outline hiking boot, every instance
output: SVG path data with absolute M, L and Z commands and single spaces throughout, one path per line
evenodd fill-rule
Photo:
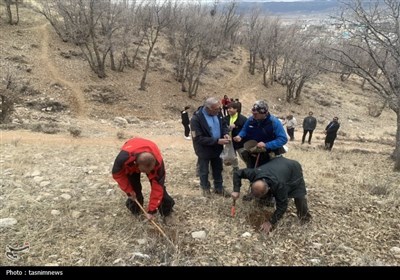
M 133 215 L 138 216 L 139 216 L 141 212 L 140 213 L 140 208 L 138 207 L 134 201 L 129 198 L 126 201 L 126 206 L 130 211 Z
M 300 224 L 303 225 L 312 221 L 312 216 L 308 213 L 303 217 L 299 217 L 300 221 Z
M 249 194 L 244 195 L 242 199 L 244 201 L 251 201 L 255 198 L 254 197 L 252 193 L 247 193 Z
M 207 198 L 210 198 L 211 197 L 211 193 L 210 189 L 202 189 L 202 195 Z
M 224 190 L 226 189 L 219 190 L 215 189 L 217 190 L 214 190 L 214 193 L 218 195 L 220 195 L 225 198 L 231 197 L 231 194 L 226 191 Z

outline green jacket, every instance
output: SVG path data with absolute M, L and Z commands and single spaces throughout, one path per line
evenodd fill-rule
M 265 179 L 268 184 L 276 202 L 276 209 L 270 220 L 271 224 L 275 224 L 283 215 L 286 211 L 288 206 L 288 198 L 299 198 L 303 197 L 307 194 L 301 165 L 297 161 L 281 157 L 277 157 L 255 169 L 251 168 L 240 169 L 233 174 L 233 188 L 234 192 L 240 192 L 240 187 L 242 186 L 241 179 L 248 179 L 251 183 L 260 179 Z

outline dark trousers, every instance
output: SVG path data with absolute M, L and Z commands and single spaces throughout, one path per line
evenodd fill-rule
M 185 137 L 189 137 L 190 129 L 190 128 L 189 124 L 183 124 L 184 128 L 184 135 Z
M 222 191 L 223 187 L 223 179 L 222 175 L 223 167 L 223 163 L 222 159 L 218 156 L 218 157 L 210 159 L 198 158 L 199 172 L 200 181 L 200 185 L 202 189 L 210 189 L 210 183 L 208 180 L 209 170 L 209 166 L 211 166 L 211 168 L 213 180 L 215 190 Z
M 313 134 L 313 130 L 304 130 L 303 133 L 302 139 L 302 143 L 306 142 L 305 141 L 305 140 L 307 133 L 309 133 L 308 142 L 310 145 L 311 143 L 312 136 Z
M 287 132 L 290 138 L 290 141 L 293 141 L 294 139 L 294 130 L 296 129 L 292 128 L 287 128 Z
M 158 210 L 162 216 L 168 216 L 172 211 L 172 209 L 175 203 L 173 199 L 167 192 L 165 186 L 163 186 L 164 191 L 162 201 L 159 207 L 158 206 Z M 144 198 L 142 192 L 142 186 L 140 180 L 140 173 L 134 173 L 128 176 L 128 178 L 130 183 L 133 187 L 134 192 L 136 193 L 136 197 L 139 203 L 143 206 L 144 200 Z M 138 215 L 141 211 L 140 207 L 134 201 L 129 198 L 128 198 L 126 202 L 127 207 L 134 215 Z
M 304 195 L 303 197 L 298 198 L 294 198 L 295 205 L 297 210 L 297 214 L 298 218 L 302 221 L 309 221 L 311 218 L 311 216 L 309 212 L 307 202 L 307 200 Z
M 325 149 L 331 151 L 333 147 L 335 139 L 336 139 L 336 134 L 335 136 L 327 135 L 325 139 Z

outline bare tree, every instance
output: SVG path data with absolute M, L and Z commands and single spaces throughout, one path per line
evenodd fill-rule
M 251 13 L 246 23 L 245 24 L 247 27 L 246 40 L 246 44 L 249 51 L 249 73 L 253 75 L 255 74 L 256 64 L 256 59 L 258 52 L 259 54 L 261 36 L 265 27 L 265 22 L 261 19 L 260 14 L 260 9 L 254 8 Z
M 161 1 L 153 1 L 149 2 L 140 9 L 140 14 L 142 30 L 146 42 L 148 47 L 145 65 L 142 78 L 140 84 L 140 90 L 146 90 L 146 80 L 148 72 L 150 65 L 150 61 L 152 53 L 157 42 L 161 31 L 167 27 L 170 23 L 172 19 L 172 12 L 174 8 L 174 3 L 169 0 L 165 0 Z
M 102 30 L 102 35 L 106 38 L 106 43 L 109 47 L 110 51 L 110 67 L 113 71 L 117 70 L 115 61 L 115 57 L 117 49 L 120 45 L 119 39 L 117 40 L 115 35 L 119 29 L 121 29 L 123 25 L 122 21 L 127 16 L 125 12 L 129 6 L 129 4 L 125 2 L 120 2 L 113 0 L 102 0 L 101 3 L 105 12 L 105 16 L 100 19 Z
M 125 14 L 122 19 L 122 36 L 121 40 L 122 48 L 122 53 L 120 62 L 119 71 L 122 71 L 123 67 L 126 66 L 133 68 L 135 68 L 135 63 L 137 59 L 139 52 L 141 46 L 145 38 L 145 33 L 141 32 L 140 24 L 140 20 L 138 16 L 141 4 L 134 1 L 128 1 L 129 5 L 130 6 L 126 7 Z
M 195 4 L 191 3 L 183 6 L 173 25 L 171 27 L 168 32 L 169 41 L 174 52 L 176 78 L 181 84 L 181 91 L 187 91 L 189 97 L 196 96 L 200 84 L 201 78 L 204 74 L 209 64 L 216 60 L 224 50 L 228 49 L 231 44 L 224 38 L 229 38 L 236 37 L 229 32 L 236 32 L 234 28 L 226 29 L 227 14 L 230 10 L 230 8 L 223 9 L 219 11 L 217 5 L 213 7 L 213 13 L 210 13 L 208 6 L 203 6 L 199 3 Z
M 174 17 L 174 20 L 167 31 L 167 35 L 175 63 L 174 67 L 176 80 L 180 82 L 182 92 L 188 92 L 189 97 L 195 96 L 199 87 L 201 77 L 205 72 L 208 65 L 213 61 L 225 50 L 233 47 L 240 23 L 241 16 L 236 13 L 237 4 L 233 2 L 228 3 L 221 8 L 218 5 L 218 1 L 214 1 L 211 14 L 208 6 L 202 6 L 201 3 L 190 3 L 186 5 L 182 5 Z
M 264 31 L 261 35 L 260 41 L 259 54 L 262 63 L 263 79 L 263 84 L 267 87 L 269 83 L 272 85 L 276 79 L 277 71 L 278 61 L 281 51 L 281 31 L 282 27 L 277 17 L 266 17 L 263 25 L 265 26 Z M 267 74 L 269 71 L 269 82 L 268 84 Z
M 204 13 L 201 13 L 201 5 L 192 5 L 182 6 L 174 18 L 175 19 L 168 28 L 167 33 L 168 40 L 171 46 L 171 50 L 175 63 L 174 69 L 175 71 L 175 78 L 181 85 L 181 91 L 185 92 L 187 91 L 186 82 L 186 74 L 189 63 L 189 58 L 196 49 L 197 41 L 197 29 L 201 26 L 202 16 L 209 16 Z
M 320 48 L 320 41 L 315 34 L 309 34 L 300 30 L 298 25 L 292 25 L 287 31 L 285 40 L 283 43 L 283 64 L 280 76 L 280 80 L 286 87 L 286 100 L 289 102 L 294 101 L 298 103 L 303 87 L 307 81 L 321 73 L 322 69 L 319 64 L 324 61 L 317 55 Z
M 107 13 L 111 12 L 112 5 L 107 5 L 107 2 L 92 0 L 55 0 L 50 4 L 46 1 L 41 1 L 42 7 L 40 10 L 42 14 L 47 14 L 46 18 L 50 21 L 53 27 L 57 27 L 58 32 L 68 40 L 73 42 L 79 46 L 89 64 L 91 69 L 96 73 L 99 78 L 106 78 L 105 67 L 105 62 L 108 54 L 111 48 L 109 37 L 109 33 L 104 34 L 101 24 L 101 20 Z M 62 20 L 57 19 L 60 16 Z M 111 32 L 114 29 L 110 28 Z
M 232 1 L 223 7 L 222 15 L 223 33 L 223 35 L 224 39 L 229 48 L 229 49 L 233 49 L 234 45 L 235 45 L 238 33 L 239 30 L 242 24 L 243 17 L 242 15 L 238 13 L 238 4 L 236 1 Z
M 345 45 L 345 48 L 333 45 L 329 48 L 325 56 L 330 59 L 341 64 L 350 69 L 352 73 L 359 76 L 364 79 L 375 89 L 377 94 L 381 97 L 396 114 L 397 118 L 396 145 L 392 156 L 395 161 L 394 170 L 400 171 L 400 50 L 399 46 L 400 36 L 400 4 L 398 0 L 387 0 L 381 1 L 377 0 L 369 1 L 353 0 L 343 1 L 343 10 L 340 19 L 349 34 L 350 40 L 343 39 L 341 43 Z M 360 57 L 368 57 L 376 66 L 372 68 L 360 59 Z M 358 56 L 354 56 L 353 53 L 358 53 Z

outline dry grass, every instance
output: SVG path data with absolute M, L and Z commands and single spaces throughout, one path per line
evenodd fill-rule
M 361 92 L 357 79 L 342 84 L 336 76 L 322 77 L 308 85 L 300 104 L 288 104 L 283 101 L 285 89 L 278 85 L 268 88 L 262 87 L 260 75 L 251 76 L 247 72 L 247 54 L 241 49 L 230 55 L 233 59 L 222 59 L 211 68 L 196 99 L 187 99 L 169 73 L 163 75 L 162 80 L 156 72 L 149 75 L 150 86 L 147 92 L 138 91 L 140 69 L 116 75 L 110 71 L 108 78 L 100 81 L 88 71 L 86 64 L 78 59 L 65 60 L 58 52 L 68 53 L 75 47 L 59 42 L 44 22 L 36 18 L 32 21 L 22 22 L 20 26 L 9 27 L 1 23 L 0 30 L 5 40 L 0 40 L 0 47 L 9 58 L 24 54 L 33 70 L 19 75 L 29 75 L 30 86 L 48 97 L 68 105 L 70 111 L 58 112 L 43 112 L 30 108 L 18 108 L 16 115 L 30 124 L 16 130 L 1 131 L 0 218 L 16 218 L 17 224 L 11 227 L 0 228 L 0 249 L 9 244 L 31 243 L 30 251 L 14 262 L 1 253 L 0 260 L 1 265 L 33 266 L 49 264 L 65 266 L 220 266 L 278 266 L 282 265 L 301 266 L 400 265 L 400 256 L 394 247 L 399 247 L 400 215 L 400 174 L 392 172 L 393 162 L 388 158 L 393 146 L 395 115 L 390 111 L 384 111 L 380 118 L 370 118 L 367 107 L 373 95 L 369 92 Z M 222 96 L 226 93 L 243 101 L 243 111 L 246 115 L 254 101 L 259 98 L 267 99 L 274 114 L 280 116 L 292 112 L 299 122 L 311 109 L 319 121 L 311 146 L 299 144 L 300 130 L 296 131 L 296 141 L 289 143 L 290 152 L 285 155 L 302 163 L 308 190 L 309 207 L 313 217 L 312 223 L 301 226 L 295 214 L 294 202 L 290 202 L 288 211 L 275 230 L 268 236 L 258 233 L 258 226 L 273 209 L 261 209 L 252 203 L 239 201 L 236 206 L 236 218 L 230 217 L 231 200 L 214 196 L 208 200 L 201 196 L 195 174 L 196 159 L 191 142 L 184 140 L 178 109 L 190 103 L 195 109 L 206 95 Z M 110 173 L 113 162 L 124 139 L 133 135 L 139 135 L 153 140 L 161 147 L 167 170 L 167 189 L 176 201 L 175 213 L 178 224 L 167 225 L 158 217 L 157 223 L 163 227 L 174 247 L 150 224 L 132 216 L 125 206 L 126 197 L 113 180 Z M 341 123 L 341 133 L 331 153 L 321 150 L 324 126 L 337 114 Z M 92 86 L 112 89 L 118 99 L 107 105 L 90 99 L 90 92 L 84 92 Z M 48 134 L 20 129 L 41 123 L 57 122 L 58 134 Z M 115 116 L 138 116 L 141 122 L 120 128 L 112 121 Z M 223 173 L 227 190 L 232 189 L 231 170 L 229 166 Z M 196 231 L 206 231 L 206 240 L 193 239 L 191 234 Z M 75 137 L 67 130 L 72 127 L 80 127 L 80 137 Z M 48 32 L 46 48 L 38 37 L 41 32 Z M 147 202 L 149 188 L 148 183 L 143 177 L 145 197 Z M 329 106 L 320 106 L 317 100 L 329 100 Z M 171 69 L 167 62 L 160 60 L 166 69 Z M 24 47 L 27 41 L 36 48 Z M 252 236 L 241 237 L 246 232 Z M 219 73 L 217 78 L 211 73 Z

